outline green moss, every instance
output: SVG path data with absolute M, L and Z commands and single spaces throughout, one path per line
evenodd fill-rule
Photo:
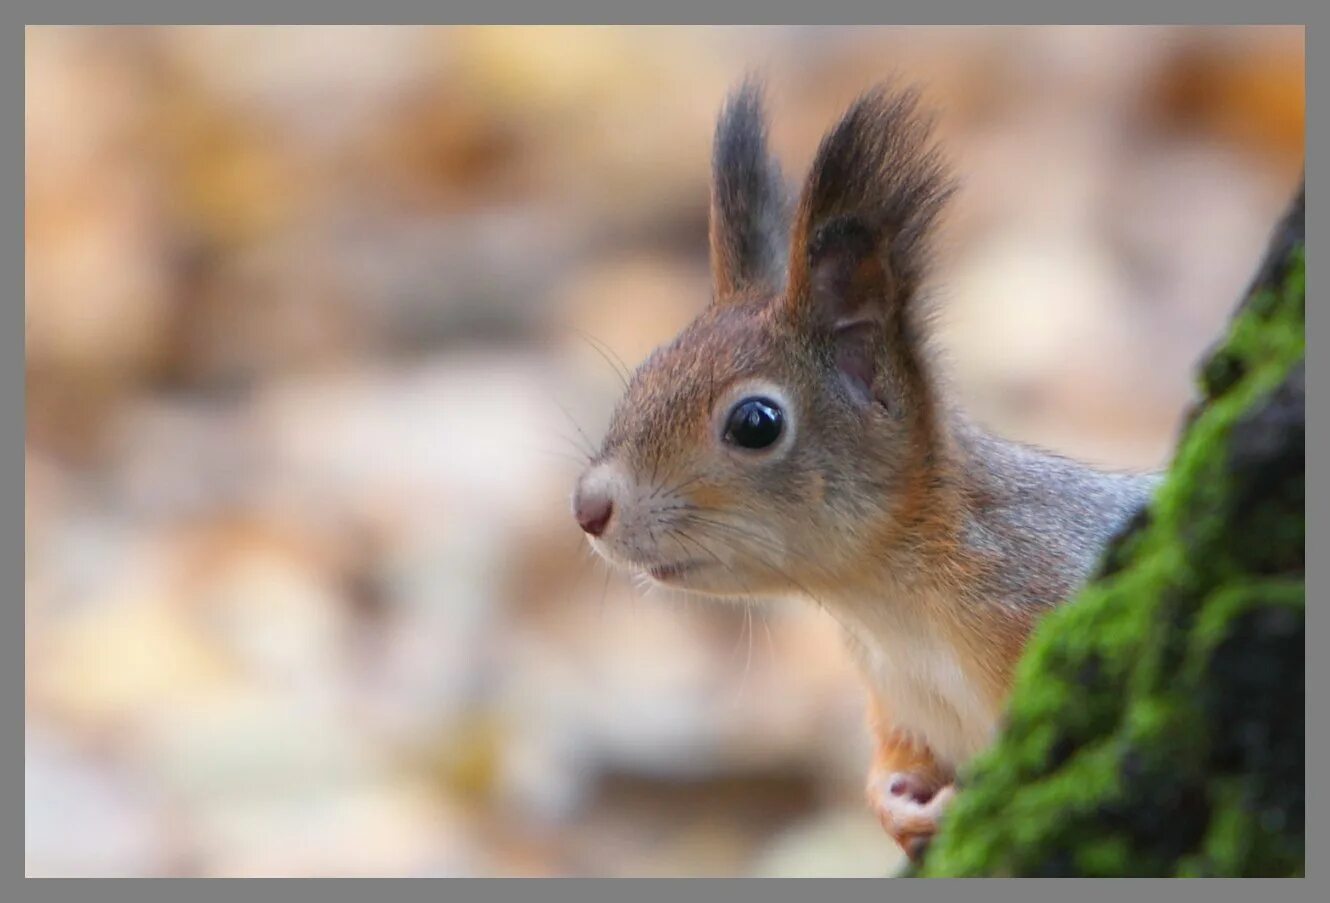
M 1199 373 L 1203 397 L 1186 429 L 1173 464 L 1148 513 L 1107 552 L 1101 574 L 1074 600 L 1041 623 L 1019 667 L 1007 719 L 998 741 L 962 778 L 963 788 L 919 872 L 923 876 L 990 875 L 1298 875 L 1304 868 L 1303 766 L 1304 482 L 1301 376 L 1304 353 L 1305 267 L 1302 245 L 1297 243 L 1257 287 Z

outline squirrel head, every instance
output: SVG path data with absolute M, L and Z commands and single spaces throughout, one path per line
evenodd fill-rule
M 914 93 L 877 89 L 860 97 L 822 142 L 796 204 L 790 205 L 779 168 L 768 152 L 760 88 L 748 81 L 731 95 L 720 115 L 714 140 L 709 232 L 713 302 L 670 343 L 656 350 L 636 371 L 612 418 L 603 446 L 576 484 L 573 513 L 596 551 L 613 563 L 674 587 L 720 596 L 783 594 L 835 579 L 921 517 L 922 495 L 936 476 L 932 468 L 936 414 L 920 331 L 919 291 L 933 225 L 951 189 Z

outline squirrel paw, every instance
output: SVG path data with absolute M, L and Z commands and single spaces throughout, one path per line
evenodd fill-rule
M 940 817 L 955 794 L 954 784 L 939 786 L 927 782 L 918 775 L 901 772 L 895 772 L 871 779 L 868 790 L 869 802 L 887 832 L 914 862 L 919 860 L 936 830 Z

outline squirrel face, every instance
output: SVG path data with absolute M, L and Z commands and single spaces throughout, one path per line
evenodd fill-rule
M 669 585 L 714 596 L 797 593 L 844 579 L 845 570 L 909 526 L 928 482 L 934 406 L 910 301 L 918 289 L 925 235 L 948 190 L 911 96 L 876 91 L 862 97 L 823 142 L 796 209 L 791 212 L 778 168 L 767 153 L 760 93 L 750 82 L 733 95 L 719 118 L 713 154 L 710 236 L 714 302 L 668 345 L 658 349 L 638 368 L 614 414 L 602 447 L 574 489 L 573 512 L 595 550 L 613 563 Z

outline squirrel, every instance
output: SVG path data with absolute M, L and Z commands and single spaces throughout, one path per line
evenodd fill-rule
M 1088 578 L 1106 544 L 1150 498 L 1157 475 L 1107 472 L 988 434 L 950 402 L 927 343 L 929 246 L 939 216 L 954 188 L 915 90 L 880 86 L 860 96 L 822 141 L 795 203 L 769 150 L 761 85 L 749 78 L 723 104 L 714 136 L 708 232 L 714 297 L 703 313 L 637 368 L 611 418 L 604 442 L 574 486 L 572 512 L 596 552 L 612 564 L 673 588 L 711 597 L 802 597 L 837 619 L 866 680 L 875 752 L 867 786 L 868 801 L 886 830 L 911 858 L 919 859 L 954 794 L 957 771 L 990 743 L 997 729 L 1018 658 L 1039 617 L 1070 597 Z

